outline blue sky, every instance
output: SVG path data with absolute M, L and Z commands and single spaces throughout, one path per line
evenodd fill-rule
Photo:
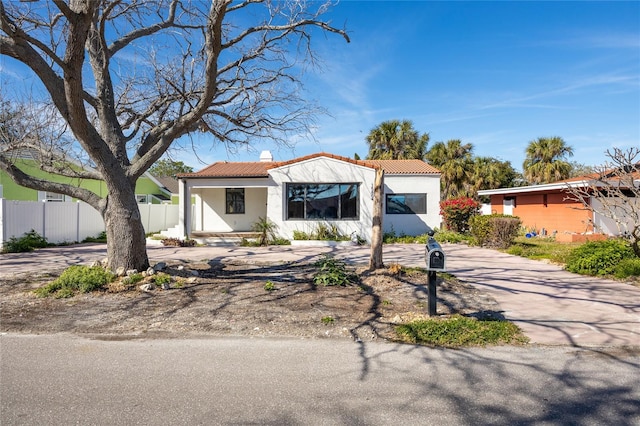
M 520 170 L 527 144 L 538 137 L 561 136 L 575 151 L 571 160 L 590 165 L 604 163 L 604 150 L 615 146 L 622 148 L 640 145 L 640 2 L 442 2 L 420 1 L 343 1 L 326 16 L 334 26 L 346 28 L 351 38 L 349 45 L 337 36 L 319 35 L 313 42 L 324 63 L 322 72 L 307 75 L 305 83 L 310 98 L 319 102 L 332 115 L 319 117 L 314 134 L 315 141 L 301 140 L 293 150 L 263 142 L 255 144 L 254 151 L 230 155 L 222 148 L 200 147 L 199 156 L 207 162 L 222 160 L 255 161 L 263 149 L 270 149 L 278 161 L 322 151 L 351 157 L 357 152 L 363 159 L 367 153 L 366 136 L 372 128 L 389 119 L 409 119 L 420 133 L 430 133 L 430 147 L 436 142 L 457 139 L 473 144 L 475 155 L 490 156 L 509 161 Z M 182 152 L 177 157 L 197 169 L 202 167 L 190 153 Z

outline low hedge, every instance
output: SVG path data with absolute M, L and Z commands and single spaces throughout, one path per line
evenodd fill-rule
M 480 215 L 472 217 L 470 221 L 470 232 L 478 246 L 504 249 L 508 248 L 514 241 L 518 235 L 521 227 L 521 222 L 518 217 L 506 215 L 493 214 L 491 215 Z

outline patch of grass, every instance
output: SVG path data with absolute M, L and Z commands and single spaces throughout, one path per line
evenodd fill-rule
M 357 282 L 357 275 L 354 274 L 347 271 L 345 263 L 330 256 L 325 255 L 313 265 L 320 269 L 314 276 L 313 280 L 316 285 L 331 286 L 346 286 Z
M 109 271 L 99 266 L 92 267 L 76 265 L 68 268 L 54 281 L 34 291 L 37 296 L 44 297 L 52 296 L 56 298 L 66 298 L 74 296 L 77 293 L 87 293 L 101 288 L 115 279 L 115 275 Z
M 450 347 L 497 345 L 504 344 L 522 344 L 528 341 L 517 326 L 507 321 L 491 320 L 479 320 L 458 315 L 447 318 L 443 318 L 423 320 L 419 320 L 397 326 L 396 333 L 401 341 L 414 344 Z
M 561 243 L 549 238 L 532 238 L 518 237 L 515 241 L 505 252 L 512 255 L 523 257 L 535 260 L 547 259 L 554 263 L 565 264 L 573 249 L 582 245 L 584 243 Z
M 276 289 L 274 283 L 270 280 L 268 280 L 264 285 L 264 290 L 268 292 L 274 291 Z
M 336 321 L 335 320 L 332 316 L 326 316 L 321 319 L 321 322 L 326 325 L 332 324 Z

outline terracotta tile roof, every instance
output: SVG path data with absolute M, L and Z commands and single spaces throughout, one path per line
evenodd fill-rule
M 440 174 L 439 170 L 425 162 L 417 159 L 410 160 L 364 160 L 382 168 L 386 172 L 384 173 L 393 175 L 398 174 Z
M 270 163 L 271 164 L 271 168 L 275 168 L 292 164 L 320 157 L 325 157 L 335 159 L 353 164 L 371 168 L 378 168 L 366 161 L 360 160 L 355 160 L 350 158 L 328 153 L 322 152 L 320 153 L 316 153 L 286 161 Z
M 375 169 L 382 168 L 386 174 L 440 174 L 439 170 L 423 161 L 418 159 L 408 160 L 355 160 L 350 158 L 322 152 L 301 157 L 287 161 L 273 164 L 271 168 L 274 168 L 296 163 L 319 157 L 327 157 L 354 164 Z
M 440 174 L 439 170 L 421 160 L 355 160 L 350 158 L 327 153 L 317 153 L 281 162 L 216 162 L 197 172 L 191 173 L 181 174 L 177 177 L 196 178 L 250 177 L 253 178 L 268 177 L 268 170 L 271 169 L 293 164 L 320 157 L 326 157 L 357 165 L 374 169 L 383 168 L 386 174 Z
M 211 178 L 234 177 L 248 177 L 252 178 L 263 177 L 268 177 L 268 168 L 272 167 L 274 163 L 272 162 L 228 162 L 224 161 L 214 163 L 197 172 L 193 173 L 180 174 L 178 177 L 196 178 Z

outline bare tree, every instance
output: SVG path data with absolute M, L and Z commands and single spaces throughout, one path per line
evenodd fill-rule
M 384 184 L 384 170 L 381 168 L 377 168 L 375 172 L 375 178 L 373 192 L 373 209 L 372 214 L 373 220 L 372 227 L 371 250 L 369 265 L 369 269 L 372 270 L 378 269 L 384 267 L 383 258 L 383 229 L 382 216 Z
M 573 183 L 567 186 L 568 199 L 582 203 L 583 207 L 614 222 L 620 234 L 628 237 L 635 254 L 640 258 L 640 148 L 633 147 L 626 150 L 616 148 L 606 151 L 606 155 L 609 159 L 605 164 L 594 168 L 595 172 L 579 184 Z
M 248 145 L 256 138 L 269 138 L 285 144 L 291 135 L 308 131 L 317 108 L 300 96 L 300 75 L 308 65 L 316 65 L 316 59 L 311 47 L 312 36 L 318 33 L 335 33 L 349 41 L 345 32 L 320 19 L 330 4 L 300 0 L 265 1 L 197 0 L 53 0 L 37 2 L 0 2 L 0 52 L 27 67 L 39 80 L 47 97 L 84 160 L 92 166 L 83 177 L 104 180 L 108 190 L 107 198 L 76 186 L 43 181 L 28 175 L 16 167 L 8 153 L 26 147 L 45 154 L 48 149 L 39 137 L 24 138 L 25 132 L 9 132 L 0 152 L 0 167 L 22 186 L 65 194 L 87 202 L 100 212 L 106 224 L 109 268 L 143 269 L 148 265 L 144 232 L 135 196 L 135 181 L 182 136 L 198 132 L 206 133 L 230 147 Z M 51 146 L 62 161 L 73 153 L 68 146 Z

